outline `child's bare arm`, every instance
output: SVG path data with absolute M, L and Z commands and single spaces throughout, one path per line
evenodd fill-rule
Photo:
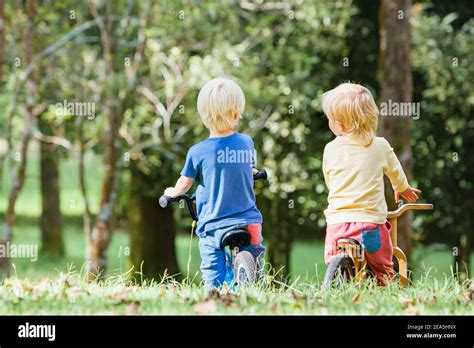
M 387 167 L 385 173 L 389 178 L 391 182 L 394 189 L 395 195 L 395 201 L 398 203 L 400 197 L 411 203 L 415 202 L 419 199 L 417 193 L 421 193 L 421 191 L 417 189 L 410 186 L 407 179 L 402 167 L 396 155 L 393 150 L 388 143 L 389 147 L 387 162 Z
M 178 180 L 175 186 L 176 187 L 169 187 L 165 190 L 164 195 L 171 197 L 176 197 L 186 193 L 192 186 L 194 182 L 195 181 L 191 178 L 185 176 L 181 176 Z

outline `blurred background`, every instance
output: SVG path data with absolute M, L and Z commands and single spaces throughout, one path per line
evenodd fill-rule
M 164 210 L 158 206 L 158 196 L 178 178 L 188 148 L 208 136 L 195 107 L 199 87 L 216 76 L 233 76 L 243 88 L 248 102 L 238 130 L 253 136 L 258 154 L 258 166 L 268 169 L 269 181 L 256 183 L 257 203 L 264 216 L 263 234 L 267 250 L 267 259 L 284 277 L 318 279 L 324 274 L 323 249 L 327 193 L 321 169 L 322 149 L 333 137 L 320 106 L 320 94 L 342 82 L 352 81 L 370 88 L 378 104 L 413 102 L 420 106 L 420 114 L 400 117 L 381 116 L 378 134 L 390 140 L 412 183 L 423 191 L 421 202 L 434 203 L 435 210 L 406 216 L 400 223 L 400 244 L 409 256 L 409 266 L 415 278 L 429 270 L 435 276 L 454 273 L 463 281 L 474 264 L 472 229 L 473 221 L 474 105 L 474 8 L 470 1 L 411 0 L 266 1 L 144 1 L 0 0 L 0 224 L 0 247 L 25 244 L 39 246 L 38 261 L 15 257 L 0 257 L 0 274 L 37 279 L 71 269 L 89 274 L 100 270 L 102 275 L 130 273 L 158 279 L 165 273 L 183 278 L 187 272 L 191 221 L 183 205 Z M 191 248 L 190 275 L 198 272 L 200 260 L 195 236 Z M 387 200 L 393 210 L 393 193 L 387 190 Z

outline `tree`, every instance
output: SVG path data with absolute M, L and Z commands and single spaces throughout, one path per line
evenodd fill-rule
M 124 6 L 127 2 L 118 1 L 113 3 L 109 2 L 102 4 L 105 8 L 105 16 L 99 15 L 99 9 L 94 2 L 90 3 L 91 12 L 98 24 L 103 58 L 104 69 L 100 83 L 102 90 L 101 97 L 103 109 L 102 110 L 106 120 L 105 124 L 103 146 L 103 162 L 104 174 L 102 180 L 101 198 L 98 215 L 96 217 L 95 225 L 88 236 L 89 243 L 88 254 L 88 269 L 89 279 L 104 277 L 106 271 L 107 259 L 106 252 L 112 236 L 114 217 L 118 194 L 118 187 L 120 176 L 118 170 L 125 155 L 121 153 L 122 148 L 119 133 L 124 117 L 124 113 L 135 104 L 135 95 L 144 47 L 145 36 L 144 31 L 149 14 L 150 2 L 144 2 L 142 6 L 136 4 L 130 7 Z M 122 47 L 119 43 L 119 38 L 128 37 L 130 34 L 137 38 L 132 50 Z M 127 24 L 138 24 L 133 26 L 137 32 L 129 33 Z M 125 8 L 126 15 L 121 17 L 116 14 L 124 12 Z M 140 15 L 138 20 L 136 14 Z
M 40 170 L 41 192 L 42 211 L 40 219 L 41 235 L 41 252 L 55 256 L 64 256 L 64 244 L 62 232 L 63 223 L 63 219 L 60 208 L 60 189 L 59 184 L 58 145 L 44 141 L 40 141 Z M 45 119 L 38 122 L 40 131 L 44 134 L 51 133 L 51 127 Z M 40 115 L 39 119 L 43 119 Z
M 63 217 L 61 211 L 60 188 L 60 175 L 59 164 L 61 159 L 59 145 L 51 139 L 60 139 L 56 135 L 57 123 L 67 129 L 68 122 L 64 115 L 55 115 L 46 105 L 56 102 L 63 91 L 55 79 L 43 78 L 38 81 L 37 93 L 39 106 L 45 111 L 39 113 L 37 120 L 37 129 L 34 129 L 34 136 L 39 140 L 39 155 L 41 199 L 41 205 L 42 209 L 40 218 L 41 240 L 41 253 L 58 257 L 64 256 L 65 250 L 63 236 Z M 67 21 L 62 20 L 58 21 L 56 16 L 47 16 L 47 13 L 54 12 L 58 9 L 53 7 L 48 9 L 38 8 L 37 17 L 44 25 L 38 28 L 38 33 L 35 39 L 35 49 L 39 52 L 43 52 L 56 42 L 63 34 L 62 29 L 68 26 Z M 57 62 L 45 59 L 36 61 L 37 74 L 43 76 L 54 76 L 59 80 L 61 68 Z M 37 40 L 43 35 L 48 38 L 45 40 Z M 55 29 L 54 33 L 50 32 L 51 28 Z
M 5 36 L 4 15 L 4 10 L 5 4 L 4 0 L 0 0 L 0 86 L 3 86 L 3 72 L 4 56 Z
M 5 216 L 5 222 L 2 237 L 0 241 L 0 246 L 4 251 L 9 249 L 13 234 L 13 227 L 15 219 L 15 205 L 24 183 L 27 160 L 28 149 L 31 137 L 32 127 L 37 115 L 34 109 L 35 105 L 36 83 L 34 73 L 27 74 L 26 87 L 26 93 L 27 97 L 26 108 L 26 112 L 21 145 L 19 156 L 19 165 L 11 187 L 8 199 L 7 210 Z M 27 11 L 27 24 L 24 39 L 24 58 L 27 68 L 33 61 L 34 54 L 33 49 L 33 39 L 35 12 L 35 0 L 28 0 L 26 5 Z M 8 276 L 10 272 L 10 260 L 8 255 L 0 258 L 0 277 Z
M 4 16 L 4 9 L 5 5 L 4 0 L 0 0 L 0 89 L 3 89 L 4 83 L 3 78 L 4 72 L 3 74 L 4 56 L 5 37 Z M 0 192 L 2 191 L 3 177 L 3 172 L 4 162 L 6 155 L 6 151 L 4 152 L 0 150 Z
M 209 13 L 192 4 L 185 21 L 176 21 L 175 14 L 182 10 L 178 5 L 175 12 L 172 6 L 165 11 L 161 5 L 155 3 L 152 11 L 162 13 L 157 22 L 150 23 L 149 38 L 143 41 L 143 70 L 138 81 L 137 93 L 127 107 L 127 115 L 122 132 L 128 151 L 129 161 L 124 162 L 124 168 L 129 174 L 129 187 L 126 198 L 126 210 L 131 238 L 131 261 L 134 268 L 147 278 L 160 279 L 165 273 L 180 278 L 175 246 L 176 226 L 172 207 L 165 210 L 159 207 L 157 200 L 167 186 L 174 184 L 182 165 L 186 145 L 195 140 L 190 137 L 190 130 L 199 130 L 198 123 L 192 112 L 186 111 L 194 108 L 195 101 L 188 92 L 200 76 L 189 76 L 194 61 L 202 52 L 200 48 L 191 53 L 201 32 L 194 28 L 201 28 L 196 22 Z M 156 50 L 157 45 L 163 48 Z
M 382 0 L 379 17 L 380 39 L 379 66 L 380 92 L 379 103 L 406 103 L 412 101 L 413 85 L 410 58 L 411 35 L 410 22 L 410 16 L 411 0 Z M 397 154 L 409 181 L 412 179 L 412 152 L 410 142 L 410 133 L 412 120 L 411 115 L 403 115 L 399 117 L 382 115 L 379 119 L 379 126 L 380 134 L 388 140 Z M 398 219 L 398 243 L 400 247 L 409 256 L 413 246 L 412 233 L 412 215 L 408 213 Z M 385 179 L 385 189 L 387 204 L 390 210 L 395 209 L 394 194 L 388 179 Z
M 95 225 L 91 233 L 88 237 L 88 259 L 87 267 L 89 279 L 101 278 L 105 276 L 107 261 L 106 252 L 111 239 L 116 194 L 117 172 L 117 164 L 119 153 L 117 137 L 123 117 L 119 94 L 120 89 L 119 82 L 121 70 L 123 66 L 117 51 L 118 39 L 114 33 L 118 22 L 111 17 L 118 4 L 109 2 L 105 4 L 107 15 L 105 21 L 98 13 L 95 2 L 91 2 L 91 11 L 98 22 L 101 43 L 103 51 L 104 62 L 103 87 L 102 101 L 103 111 L 106 121 L 104 132 L 103 163 L 104 174 L 102 179 L 99 212 L 96 218 Z
M 153 195 L 156 191 L 156 185 L 160 178 L 155 175 L 148 175 L 144 173 L 138 168 L 132 165 L 130 169 L 131 173 L 129 197 L 127 207 L 127 214 L 129 225 L 129 229 L 131 236 L 131 261 L 137 271 L 140 271 L 142 275 L 148 279 L 159 279 L 165 275 L 177 276 L 179 272 L 175 246 L 175 242 L 176 228 L 172 209 L 163 210 L 157 203 L 157 194 Z
M 455 28 L 458 22 L 456 13 L 441 17 L 422 10 L 414 17 L 413 58 L 415 74 L 415 94 L 421 101 L 422 116 L 414 125 L 414 137 L 416 141 L 414 152 L 415 157 L 414 168 L 415 175 L 424 188 L 426 200 L 434 205 L 434 211 L 424 217 L 417 236 L 424 244 L 436 243 L 446 243 L 453 256 L 453 270 L 461 282 L 468 279 L 471 258 L 474 241 L 471 230 L 472 213 L 474 206 L 474 167 L 470 164 L 474 162 L 474 126 L 472 119 L 474 80 L 474 67 L 470 62 L 474 45 L 474 20 L 467 21 L 461 27 Z

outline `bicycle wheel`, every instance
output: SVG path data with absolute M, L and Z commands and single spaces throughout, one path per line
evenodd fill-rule
M 352 260 L 349 255 L 339 254 L 341 255 L 336 255 L 328 266 L 324 279 L 323 284 L 323 289 L 328 289 L 332 284 L 339 285 L 343 283 L 348 283 L 355 276 L 355 271 L 354 264 Z
M 243 251 L 238 253 L 235 259 L 234 264 L 234 272 L 235 280 L 237 284 L 243 286 L 254 283 L 256 282 L 257 274 L 257 266 L 255 260 L 253 256 L 249 251 Z

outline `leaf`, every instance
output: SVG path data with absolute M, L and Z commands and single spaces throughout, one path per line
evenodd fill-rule
M 65 274 L 61 274 L 59 280 L 59 285 L 64 289 L 71 287 L 71 284 L 69 280 L 69 276 Z
M 459 17 L 458 14 L 453 12 L 447 15 L 442 19 L 441 24 L 442 26 L 449 25 Z
M 353 302 L 351 303 L 358 303 L 360 300 L 361 296 L 359 292 L 357 293 L 353 296 L 353 297 L 351 301 Z
M 436 304 L 437 300 L 437 297 L 435 295 L 431 295 L 430 297 L 423 301 L 424 303 L 432 305 Z
M 422 314 L 420 308 L 417 306 L 411 303 L 404 309 L 405 314 L 410 315 L 418 315 Z
M 204 302 L 198 303 L 194 306 L 194 310 L 196 314 L 201 315 L 212 315 L 216 313 L 217 309 L 217 305 L 215 300 L 211 299 Z
M 400 299 L 400 301 L 402 304 L 404 309 L 406 309 L 410 306 L 412 306 L 416 304 L 416 301 L 414 299 L 404 296 L 403 295 Z
M 139 303 L 137 302 L 132 302 L 127 306 L 125 314 L 128 315 L 137 315 L 139 314 L 138 310 L 139 306 Z
M 294 290 L 292 290 L 292 294 L 293 298 L 297 301 L 306 300 L 307 298 L 308 297 L 304 294 L 302 294 Z
M 175 284 L 171 284 L 170 286 L 169 284 L 168 291 L 172 294 L 176 294 L 177 292 L 177 286 Z
M 130 292 L 128 291 L 123 291 L 115 293 L 114 293 L 107 295 L 108 299 L 116 301 L 128 301 Z
M 140 301 L 130 298 L 131 291 L 127 289 L 127 290 L 122 291 L 108 295 L 108 299 L 112 300 L 116 302 L 116 304 L 128 304 L 135 303 L 139 304 L 141 302 Z
M 474 298 L 474 292 L 470 291 L 464 291 L 466 292 L 462 292 L 461 296 L 464 301 L 470 303 L 468 302 L 472 302 Z
M 233 296 L 229 295 L 225 296 L 221 296 L 220 298 L 220 301 L 227 307 L 235 307 L 236 305 L 235 301 L 234 300 Z
M 218 290 L 214 289 L 210 290 L 207 296 L 207 299 L 219 299 L 221 296 L 220 292 Z
M 90 294 L 88 290 L 77 287 L 70 287 L 66 292 L 66 297 L 71 301 L 75 301 L 76 298 L 81 296 L 88 295 Z

